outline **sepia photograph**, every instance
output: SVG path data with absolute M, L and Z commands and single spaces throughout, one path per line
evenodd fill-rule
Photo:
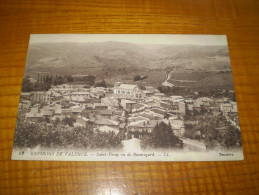
M 219 161 L 244 160 L 243 153 L 240 128 L 230 58 L 226 35 L 220 35 L 121 34 L 31 34 L 29 42 L 26 63 L 20 97 L 12 155 L 13 160 L 101 161 Z

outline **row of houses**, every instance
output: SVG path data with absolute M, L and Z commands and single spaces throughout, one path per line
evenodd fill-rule
M 74 126 L 81 126 L 85 127 L 90 123 L 94 129 L 106 132 L 110 131 L 116 133 L 123 131 L 127 132 L 128 137 L 133 137 L 141 139 L 146 135 L 152 132 L 156 125 L 162 122 L 166 123 L 172 127 L 174 134 L 180 137 L 185 133 L 185 123 L 183 118 L 187 112 L 193 113 L 194 111 L 201 112 L 202 108 L 215 114 L 222 113 L 234 122 L 233 117 L 230 113 L 238 113 L 235 109 L 234 103 L 227 103 L 227 100 L 215 100 L 206 97 L 195 99 L 185 99 L 181 96 L 172 96 L 168 97 L 154 88 L 149 86 L 142 90 L 136 85 L 119 83 L 118 81 L 113 88 L 105 88 L 99 87 L 85 88 L 81 86 L 62 85 L 53 87 L 47 92 L 41 92 L 23 93 L 21 96 L 20 108 L 27 110 L 25 119 L 31 121 L 44 120 L 52 122 L 57 119 L 62 120 L 66 117 L 74 117 L 75 121 Z

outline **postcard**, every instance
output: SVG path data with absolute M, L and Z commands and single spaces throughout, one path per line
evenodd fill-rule
M 30 38 L 18 111 L 12 156 L 12 160 L 94 161 L 222 161 L 243 160 L 243 153 L 240 128 L 227 39 L 225 35 L 188 35 L 142 34 L 32 34 Z

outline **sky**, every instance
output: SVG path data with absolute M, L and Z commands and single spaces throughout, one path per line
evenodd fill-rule
M 129 42 L 139 44 L 162 44 L 173 45 L 171 44 L 178 45 L 182 44 L 201 45 L 218 45 L 220 46 L 227 45 L 227 40 L 226 35 L 197 35 L 165 34 L 31 34 L 30 39 L 30 43 L 38 43 L 49 42 L 53 43 L 58 42 L 81 42 L 79 43 L 88 42 L 105 42 L 112 41 L 125 42 Z

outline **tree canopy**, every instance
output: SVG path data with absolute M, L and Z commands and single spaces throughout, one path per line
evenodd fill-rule
M 48 91 L 51 87 L 51 85 L 60 85 L 66 83 L 73 82 L 74 80 L 71 75 L 59 76 L 57 74 L 55 78 L 51 77 L 53 76 L 45 75 L 47 76 L 41 76 L 43 77 L 38 76 L 38 78 L 37 82 L 33 83 L 30 81 L 29 77 L 25 77 L 23 81 L 22 90 L 23 92 L 40 91 Z
M 37 146 L 49 148 L 75 148 L 79 149 L 96 148 L 105 148 L 105 149 L 122 147 L 121 140 L 122 142 L 122 135 L 117 135 L 112 132 L 106 132 L 94 131 L 91 125 L 84 127 L 66 127 L 58 125 L 56 126 L 49 126 L 43 123 L 29 123 L 18 120 L 17 127 L 15 133 L 14 143 L 14 147 L 21 148 L 33 148 Z M 61 121 L 62 123 L 66 121 L 70 126 L 70 122 L 68 119 Z
M 207 113 L 193 115 L 192 117 L 188 116 L 186 117 L 190 118 L 195 121 L 199 121 L 197 124 L 193 125 L 185 125 L 185 130 L 184 137 L 192 139 L 197 139 L 203 141 L 207 146 L 207 148 L 212 149 L 215 147 L 212 143 L 216 142 L 222 147 L 228 148 L 235 147 L 238 145 L 241 145 L 241 135 L 239 130 L 233 126 L 227 121 L 223 115 L 216 115 L 216 116 L 212 114 L 207 112 Z
M 143 147 L 162 148 L 167 148 L 182 147 L 182 143 L 180 139 L 176 136 L 174 134 L 172 129 L 170 125 L 168 125 L 163 122 L 162 122 L 158 124 L 157 124 L 150 135 L 144 138 L 143 143 Z

